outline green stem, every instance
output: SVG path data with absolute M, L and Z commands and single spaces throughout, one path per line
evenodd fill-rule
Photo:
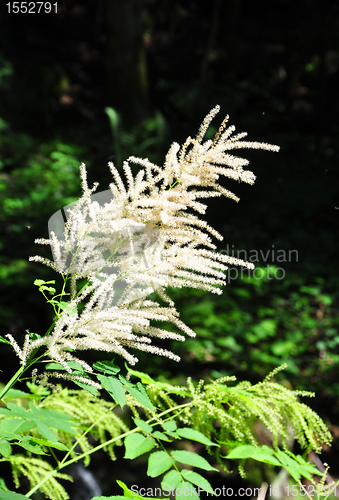
M 23 364 L 13 376 L 3 389 L 1 390 L 0 395 L 0 400 L 2 399 L 15 383 L 26 369 L 26 368 Z

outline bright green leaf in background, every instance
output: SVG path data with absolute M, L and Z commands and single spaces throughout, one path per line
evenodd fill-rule
M 175 491 L 176 494 L 175 499 L 178 500 L 187 500 L 192 499 L 197 500 L 197 498 L 199 498 L 198 492 L 197 491 L 192 484 L 185 481 L 184 480 L 178 487 Z
M 126 404 L 126 400 L 125 391 L 121 382 L 117 378 L 112 376 L 108 377 L 104 375 L 96 374 L 97 378 L 102 385 L 107 391 L 114 400 L 123 408 Z
M 199 474 L 193 471 L 185 469 L 184 468 L 181 472 L 182 476 L 188 481 L 199 487 L 197 488 L 203 489 L 207 492 L 212 493 L 213 495 L 213 490 L 210 483 L 202 476 Z
M 97 370 L 98 371 L 105 373 L 103 374 L 116 375 L 120 370 L 121 369 L 114 364 L 114 360 L 108 361 L 110 360 L 106 360 L 104 361 L 100 361 L 93 364 L 93 368 Z
M 168 491 L 169 490 L 176 489 L 182 481 L 182 477 L 180 473 L 179 472 L 175 470 L 170 470 L 164 477 L 161 483 L 162 490 L 163 489 Z
M 140 419 L 134 418 L 133 419 L 135 423 L 140 429 L 149 434 L 150 433 L 152 432 L 153 428 L 153 427 L 146 422 Z
M 153 449 L 155 445 L 154 440 L 136 432 L 128 435 L 126 437 L 124 442 L 126 450 L 124 458 L 129 459 L 133 459 Z
M 214 470 L 218 470 L 210 465 L 207 460 L 200 456 L 195 453 L 189 451 L 183 450 L 176 450 L 171 452 L 171 456 L 177 461 L 186 465 L 190 465 L 192 466 L 201 468 L 208 471 Z
M 180 428 L 177 430 L 177 434 L 181 437 L 199 442 L 209 446 L 219 446 L 219 445 L 212 442 L 199 431 L 189 428 Z
M 158 451 L 152 453 L 149 457 L 148 464 L 147 475 L 151 477 L 156 477 L 165 472 L 174 464 L 174 460 L 164 451 Z

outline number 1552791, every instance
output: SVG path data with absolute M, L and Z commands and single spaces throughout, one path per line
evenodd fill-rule
M 23 14 L 27 13 L 28 14 L 51 13 L 57 13 L 57 2 L 53 3 L 49 2 L 45 2 L 39 1 L 35 2 L 31 1 L 32 2 L 22 1 L 16 1 L 12 2 L 8 2 L 6 5 L 8 14 L 16 14 L 18 13 Z

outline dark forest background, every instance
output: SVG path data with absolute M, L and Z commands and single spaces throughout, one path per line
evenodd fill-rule
M 338 150 L 339 128 L 339 3 L 335 0 L 212 0 L 208 3 L 189 0 L 137 0 L 57 1 L 57 14 L 8 14 L 8 3 L 2 0 L 0 7 L 0 334 L 10 333 L 21 343 L 26 329 L 42 334 L 53 319 L 32 281 L 36 278 L 54 279 L 53 273 L 39 264 L 28 263 L 28 257 L 42 252 L 33 239 L 48 236 L 47 221 L 52 214 L 80 196 L 79 163 L 86 162 L 90 182 L 99 181 L 102 191 L 110 181 L 106 162 L 114 161 L 119 168 L 128 155 L 143 156 L 161 164 L 171 141 L 183 142 L 188 135 L 194 135 L 207 112 L 218 103 L 222 111 L 213 122 L 214 132 L 227 113 L 238 132 L 247 131 L 250 139 L 281 145 L 280 154 L 257 151 L 244 153 L 258 179 L 253 187 L 226 182 L 242 198 L 238 204 L 226 199 L 211 203 L 207 218 L 225 237 L 218 250 L 246 251 L 257 250 L 261 256 L 255 263 L 263 272 L 230 281 L 221 297 L 194 291 L 172 291 L 184 321 L 197 332 L 197 339 L 170 347 L 184 359 L 179 365 L 163 359 L 141 356 L 138 368 L 156 376 L 171 378 L 234 375 L 239 379 L 260 380 L 277 366 L 287 362 L 287 369 L 277 378 L 289 387 L 316 391 L 316 398 L 310 402 L 339 437 L 339 324 L 338 255 L 339 199 Z M 1 361 L 1 381 L 7 380 L 19 361 L 3 343 L 8 365 Z M 325 459 L 339 474 L 337 441 Z M 277 261 L 278 250 L 286 252 L 286 261 Z

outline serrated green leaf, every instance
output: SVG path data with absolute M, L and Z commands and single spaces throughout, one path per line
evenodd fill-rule
M 207 460 L 195 453 L 189 451 L 183 450 L 174 450 L 171 454 L 174 459 L 179 462 L 188 465 L 201 468 L 208 471 L 213 470 L 218 470 L 210 465 Z
M 6 491 L 9 491 L 9 489 L 8 489 L 4 480 L 1 476 L 0 479 L 0 489 L 2 489 Z
M 144 384 L 156 384 L 156 383 L 148 374 L 138 371 L 132 369 L 126 364 L 125 363 L 126 369 L 127 367 L 128 372 L 137 377 L 140 378 L 141 382 Z
M 280 462 L 272 455 L 275 453 L 273 449 L 266 446 L 258 447 L 251 445 L 242 445 L 235 448 L 228 454 L 226 458 L 231 459 L 242 459 L 251 458 L 260 462 L 266 463 L 278 466 L 281 466 L 281 462 Z
M 35 398 L 38 396 L 31 394 L 30 394 L 20 390 L 11 388 L 7 393 L 6 392 L 5 398 L 11 399 L 18 398 Z
M 211 485 L 204 477 L 197 473 L 193 471 L 187 469 L 183 469 L 181 472 L 182 476 L 188 481 L 198 486 L 199 490 L 202 489 L 209 493 L 210 493 L 214 494 Z
M 11 445 L 10 444 L 6 439 L 2 438 L 0 438 L 0 454 L 1 454 L 6 457 L 10 456 L 12 451 Z
M 126 398 L 125 391 L 123 387 L 121 382 L 115 377 L 111 376 L 108 377 L 104 375 L 96 374 L 97 378 L 114 400 L 118 404 L 123 408 L 126 404 Z
M 37 385 L 33 383 L 28 381 L 26 384 L 32 394 L 32 396 L 41 398 L 41 396 L 45 396 L 50 394 L 51 392 L 48 388 L 41 385 Z
M 27 450 L 33 453 L 41 455 L 46 455 L 46 454 L 41 447 L 36 441 L 37 440 L 32 439 L 28 436 L 26 436 L 18 443 L 17 444 Z
M 252 459 L 265 463 L 272 464 L 272 465 L 281 466 L 281 464 L 271 453 L 261 449 L 260 447 L 253 452 Z
M 275 452 L 275 454 L 283 465 L 287 465 L 292 467 L 296 467 L 300 466 L 297 461 L 290 457 L 284 452 L 280 450 L 279 450 Z
M 146 422 L 140 419 L 134 418 L 133 419 L 135 423 L 140 429 L 149 434 L 152 433 L 153 427 Z
M 53 448 L 65 451 L 69 451 L 69 449 L 65 444 L 58 442 L 52 442 L 45 439 L 37 438 L 33 437 L 35 438 L 30 438 L 32 439 L 39 444 L 50 448 Z
M 119 379 L 124 386 L 129 387 L 134 387 L 134 384 L 126 379 L 123 375 L 120 374 L 118 375 Z
M 175 491 L 176 494 L 175 499 L 177 500 L 181 500 L 192 499 L 197 500 L 199 497 L 197 490 L 193 487 L 191 483 L 184 481 Z
M 230 459 L 242 459 L 251 458 L 257 447 L 256 447 L 252 445 L 241 445 L 232 450 L 225 458 Z
M 172 442 L 172 440 L 165 434 L 159 431 L 154 431 L 152 434 L 153 437 L 157 439 L 160 439 L 167 442 Z
M 41 422 L 37 421 L 39 422 L 36 422 L 36 427 L 40 434 L 46 439 L 52 442 L 56 442 L 58 441 L 56 436 L 55 434 L 45 423 Z
M 143 435 L 139 433 L 132 433 L 125 437 L 124 443 L 126 450 L 124 458 L 129 459 L 133 459 L 145 453 L 146 453 L 154 448 L 155 444 L 154 440 L 151 438 L 147 438 Z
M 10 344 L 11 346 L 11 342 L 7 340 L 7 339 L 0 335 L 0 341 L 1 343 Z
M 103 360 L 105 361 L 100 361 L 93 364 L 93 368 L 105 374 L 113 375 L 117 374 L 120 370 L 121 369 L 114 364 L 114 360 L 108 361 L 110 360 Z
M 92 385 L 75 379 L 72 379 L 73 384 L 74 383 L 83 389 L 87 391 L 95 397 L 97 397 L 99 393 L 98 389 Z M 92 379 L 84 373 L 80 372 L 74 371 L 74 375 L 80 376 L 84 378 L 88 378 L 90 380 Z
M 135 491 L 130 490 L 124 482 L 119 480 L 116 480 L 117 484 L 122 488 L 124 492 L 124 497 L 122 498 L 133 498 L 144 500 L 144 497 L 141 496 Z
M 19 431 L 18 430 L 23 424 L 27 424 L 27 422 L 23 422 L 21 419 L 8 417 L 10 418 L 8 418 L 3 419 L 0 423 L 0 431 L 3 432 L 18 434 L 18 437 L 20 437 Z M 29 425 L 30 425 L 26 430 L 26 428 L 21 432 L 25 432 L 25 431 L 35 427 L 35 424 L 30 422 Z
M 56 290 L 56 289 L 52 287 L 48 287 L 44 285 L 45 286 L 40 286 L 40 291 L 44 291 L 45 290 L 52 294 L 55 294 Z
M 62 365 L 58 363 L 52 362 L 46 365 L 45 369 L 50 370 L 60 370 L 64 371 L 67 369 Z M 85 370 L 83 366 L 76 362 L 70 361 L 66 363 L 68 364 L 67 365 L 74 370 L 77 370 L 78 372 L 85 373 Z
M 19 494 L 15 492 L 10 491 L 0 490 L 1 492 L 1 500 L 27 500 L 27 497 L 21 494 Z
M 147 408 L 152 412 L 156 411 L 150 399 L 146 390 L 143 385 L 139 382 L 138 382 L 135 387 L 127 387 L 126 385 L 126 390 L 143 406 Z
M 45 281 L 40 279 L 36 279 L 34 282 L 34 285 L 39 286 L 39 287 L 45 283 Z
M 0 413 L 9 417 L 2 421 L 2 432 L 12 432 L 16 433 L 14 439 L 20 440 L 24 438 L 18 432 L 25 432 L 35 427 L 43 437 L 49 441 L 57 443 L 58 441 L 56 436 L 51 428 L 62 430 L 73 435 L 77 432 L 71 427 L 77 425 L 71 416 L 56 411 L 37 407 L 30 401 L 28 410 L 12 403 L 7 403 L 7 408 L 0 408 Z
M 167 492 L 177 488 L 182 481 L 182 477 L 180 473 L 179 472 L 175 470 L 170 470 L 164 477 L 161 483 L 161 486 L 164 491 Z
M 163 424 L 164 431 L 176 431 L 177 427 L 177 425 L 175 421 L 168 421 Z
M 177 430 L 177 434 L 181 437 L 199 442 L 206 445 L 213 446 L 218 446 L 220 445 L 214 443 L 200 432 L 194 429 L 188 428 L 180 428 Z
M 174 460 L 164 451 L 158 451 L 154 452 L 149 456 L 148 463 L 147 475 L 151 477 L 156 477 L 165 472 L 174 464 Z
M 60 301 L 61 302 L 57 301 L 51 300 L 48 302 L 53 303 L 55 303 L 58 307 L 59 308 L 64 311 L 67 311 L 70 316 L 78 314 L 77 313 L 77 307 L 73 305 L 72 307 L 70 302 Z

